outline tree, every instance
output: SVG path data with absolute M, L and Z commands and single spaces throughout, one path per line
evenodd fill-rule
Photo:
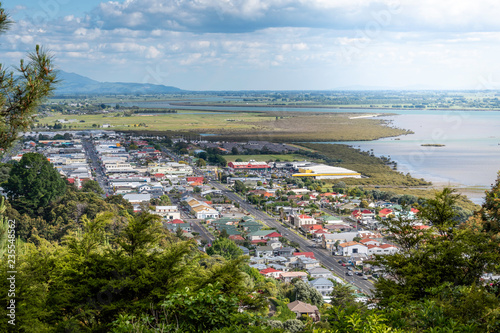
M 295 296 L 295 299 L 314 305 L 319 306 L 323 305 L 324 301 L 322 296 L 317 290 L 307 283 L 299 279 L 294 284 L 293 296 Z
M 10 173 L 10 177 L 4 187 L 13 206 L 21 213 L 27 213 L 33 217 L 38 208 L 48 206 L 50 202 L 63 195 L 66 190 L 66 186 L 65 182 L 47 159 L 43 155 L 36 153 L 28 153 L 23 155 L 19 163 L 13 166 Z
M 331 305 L 335 307 L 339 306 L 342 308 L 346 308 L 350 306 L 356 306 L 363 303 L 356 302 L 356 297 L 351 289 L 348 284 L 343 284 L 335 283 L 332 292 L 330 293 L 331 299 Z
M 243 252 L 232 240 L 225 238 L 219 238 L 213 242 L 211 246 L 206 249 L 207 254 L 212 256 L 215 255 L 219 255 L 223 257 L 228 260 L 237 258 L 243 254 Z
M 440 192 L 436 193 L 435 198 L 426 200 L 424 204 L 419 207 L 419 216 L 423 219 L 427 221 L 436 228 L 441 235 L 450 235 L 459 222 L 456 204 L 459 195 L 455 194 L 455 190 L 449 188 L 445 188 Z
M 489 234 L 496 239 L 498 243 L 500 240 L 500 172 L 499 172 L 495 183 L 490 191 L 486 192 L 486 197 L 481 209 L 479 211 L 475 216 L 468 221 L 468 224 L 475 227 L 479 227 L 480 230 Z
M 200 158 L 198 158 L 198 160 L 196 162 L 196 166 L 199 167 L 205 167 L 206 165 L 206 161 L 204 159 Z
M 7 181 L 9 177 L 10 172 L 12 167 L 12 164 L 2 163 L 0 163 L 0 187 L 2 183 Z
M 385 222 L 388 234 L 393 234 L 390 240 L 400 246 L 400 251 L 392 255 L 376 256 L 374 264 L 385 268 L 386 278 L 381 278 L 375 283 L 377 297 L 381 299 L 380 304 L 386 304 L 391 298 L 404 302 L 410 300 L 417 300 L 426 298 L 432 288 L 437 288 L 447 284 L 453 287 L 468 286 L 480 283 L 480 278 L 484 271 L 490 270 L 499 262 L 498 245 L 491 241 L 488 235 L 477 231 L 465 225 L 459 228 L 454 218 L 456 216 L 454 207 L 457 198 L 449 189 L 444 189 L 433 198 L 423 203 L 422 215 L 427 223 L 432 222 L 433 227 L 427 230 L 416 229 L 412 222 L 401 217 Z
M 242 181 L 238 180 L 236 180 L 234 184 L 234 190 L 237 192 L 244 193 L 248 190 L 247 189 L 245 185 Z
M 21 60 L 17 73 L 7 71 L 4 67 L 0 65 L 0 149 L 4 150 L 10 147 L 17 138 L 19 132 L 29 129 L 33 122 L 34 114 L 43 100 L 51 94 L 57 81 L 56 76 L 52 62 L 52 57 L 37 45 L 34 53 L 28 54 L 28 61 Z M 0 33 L 4 33 L 9 27 L 12 22 L 9 18 L 4 9 L 0 7 Z
M 147 250 L 155 247 L 161 239 L 165 237 L 164 232 L 160 221 L 161 217 L 146 212 L 142 212 L 137 216 L 128 216 L 128 223 L 122 232 L 118 241 L 121 247 L 132 257 L 138 252 Z
M 104 192 L 97 181 L 93 180 L 89 180 L 83 183 L 82 190 L 84 192 L 92 192 L 100 195 L 104 194 Z

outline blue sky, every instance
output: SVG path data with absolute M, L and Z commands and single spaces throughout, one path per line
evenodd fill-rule
M 1 62 L 5 64 L 15 64 L 39 43 L 52 52 L 60 69 L 80 74 L 101 81 L 143 82 L 170 85 L 189 90 L 325 90 L 355 87 L 404 89 L 413 88 L 438 89 L 500 89 L 500 6 L 496 0 L 461 1 L 457 0 L 164 0 L 133 0 L 106 2 L 90 0 L 81 3 L 69 0 L 31 0 L 19 2 L 10 0 L 1 3 L 16 22 L 0 41 Z

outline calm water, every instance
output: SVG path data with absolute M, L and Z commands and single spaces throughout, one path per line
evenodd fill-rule
M 394 126 L 411 130 L 416 133 L 396 138 L 387 138 L 374 141 L 344 142 L 366 151 L 373 149 L 374 154 L 378 156 L 388 156 L 398 163 L 398 170 L 405 173 L 410 172 L 415 178 L 423 178 L 434 182 L 463 184 L 467 186 L 476 186 L 488 188 L 493 184 L 500 169 L 500 112 L 461 112 L 454 113 L 450 112 L 421 112 L 417 114 L 404 114 L 393 116 L 381 117 L 390 121 Z M 468 196 L 476 203 L 482 203 L 483 194 L 472 194 Z M 421 144 L 444 144 L 444 147 L 426 147 Z

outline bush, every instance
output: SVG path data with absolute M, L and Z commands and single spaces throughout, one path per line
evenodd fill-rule
M 297 319 L 292 319 L 285 321 L 283 324 L 284 329 L 289 332 L 292 333 L 296 333 L 300 332 L 304 329 L 305 325 L 304 323 Z

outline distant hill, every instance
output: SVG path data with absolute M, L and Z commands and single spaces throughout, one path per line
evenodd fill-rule
M 56 86 L 55 95 L 86 94 L 152 94 L 171 93 L 182 92 L 183 90 L 175 87 L 169 86 L 150 84 L 114 82 L 102 82 L 96 81 L 84 76 L 74 73 L 70 73 L 60 70 L 58 73 L 58 77 L 61 82 Z

